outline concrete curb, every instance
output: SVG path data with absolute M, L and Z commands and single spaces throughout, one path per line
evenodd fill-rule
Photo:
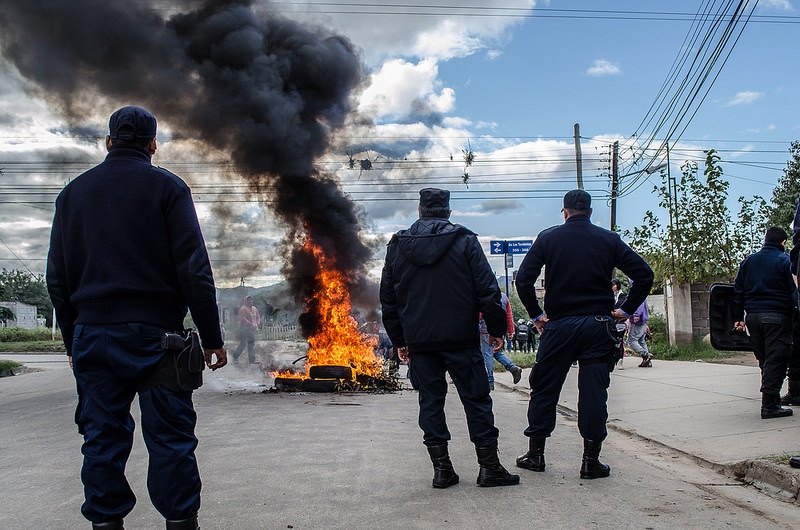
M 800 475 L 787 466 L 778 464 L 766 459 L 752 459 L 728 464 L 714 462 L 668 445 L 658 440 L 644 436 L 634 430 L 621 427 L 610 420 L 607 425 L 609 429 L 628 435 L 678 453 L 690 459 L 702 467 L 712 470 L 744 484 L 749 485 L 774 498 L 800 506 Z M 523 394 L 529 395 L 529 389 L 504 382 L 495 378 L 495 384 L 507 390 Z M 558 403 L 557 412 L 571 419 L 577 418 L 577 411 Z

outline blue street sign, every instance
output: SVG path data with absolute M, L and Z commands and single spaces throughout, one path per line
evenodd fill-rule
M 507 254 L 524 254 L 528 252 L 532 245 L 533 241 L 531 240 L 524 240 L 520 241 L 507 241 Z
M 506 250 L 505 245 L 505 241 L 491 240 L 490 243 L 490 253 L 494 255 L 495 254 L 504 254 Z

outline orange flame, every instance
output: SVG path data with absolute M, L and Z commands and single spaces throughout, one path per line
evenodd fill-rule
M 308 337 L 309 347 L 305 363 L 306 371 L 312 365 L 332 365 L 351 366 L 354 376 L 360 375 L 377 376 L 381 374 L 382 360 L 375 352 L 378 341 L 377 337 L 363 333 L 358 328 L 358 324 L 351 314 L 351 302 L 347 279 L 342 272 L 332 267 L 322 248 L 308 239 L 304 245 L 304 249 L 315 257 L 320 268 L 315 279 L 319 288 L 306 306 L 314 305 L 320 317 L 321 325 L 318 331 Z M 289 371 L 270 374 L 274 377 L 304 377 Z

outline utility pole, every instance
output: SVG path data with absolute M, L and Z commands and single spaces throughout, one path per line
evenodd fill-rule
M 675 268 L 676 248 L 679 239 L 678 216 L 678 208 L 677 185 L 676 179 L 671 175 L 670 162 L 670 152 L 669 145 L 667 142 L 666 147 L 667 175 L 667 187 L 669 202 L 670 230 L 670 249 L 672 269 L 672 274 L 675 275 Z
M 580 126 L 577 122 L 574 125 L 574 141 L 576 161 L 576 165 L 577 185 L 578 189 L 583 189 L 582 164 L 582 157 L 580 141 Z
M 610 229 L 614 231 L 617 224 L 616 221 L 616 216 L 617 200 L 619 189 L 618 161 L 619 149 L 619 142 L 615 141 L 613 145 L 612 156 L 612 179 L 611 190 L 610 213 Z

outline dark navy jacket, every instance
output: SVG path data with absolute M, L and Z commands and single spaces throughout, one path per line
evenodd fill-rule
M 652 287 L 654 275 L 649 265 L 624 242 L 618 234 L 592 224 L 587 215 L 575 215 L 568 218 L 564 224 L 547 229 L 539 234 L 519 267 L 515 283 L 520 298 L 531 317 L 536 318 L 543 312 L 535 292 L 536 281 L 545 265 L 545 304 L 544 311 L 550 320 L 570 316 L 608 315 L 614 310 L 615 300 L 611 285 L 614 269 L 618 268 L 633 282 L 627 298 L 621 306 L 622 311 L 631 315 L 645 299 Z
M 69 355 L 75 323 L 104 324 L 135 322 L 148 323 L 170 330 L 183 330 L 183 321 L 189 307 L 205 348 L 217 348 L 223 346 L 212 271 L 189 188 L 181 179 L 166 170 L 152 166 L 150 156 L 144 150 L 113 145 L 104 162 L 72 180 L 57 197 L 47 265 L 47 284 Z
M 490 336 L 502 337 L 506 331 L 506 312 L 500 302 L 501 294 L 497 281 L 475 233 L 446 219 L 436 218 L 421 218 L 407 230 L 403 230 L 394 235 L 387 246 L 387 253 L 381 279 L 380 290 L 383 323 L 392 342 L 397 347 L 408 346 L 409 352 L 455 350 L 480 347 L 479 314 L 483 313 Z
M 735 321 L 743 321 L 743 312 L 754 313 L 772 312 L 785 313 L 792 313 L 797 299 L 797 288 L 792 277 L 791 266 L 789 257 L 778 243 L 765 243 L 760 251 L 745 258 L 740 265 L 734 284 L 734 294 L 732 300 L 732 316 Z

